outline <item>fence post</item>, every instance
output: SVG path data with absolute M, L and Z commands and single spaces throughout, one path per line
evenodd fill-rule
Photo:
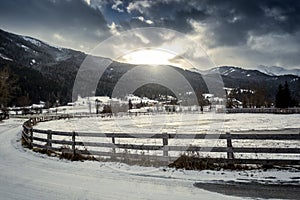
M 168 157 L 168 133 L 164 133 L 162 134 L 163 144 L 163 155 L 164 157 Z
M 32 126 L 29 131 L 30 133 L 30 148 L 33 148 L 33 131 Z
M 37 123 L 37 117 L 35 117 L 34 116 L 32 125 L 36 125 Z
M 77 155 L 76 154 L 76 150 L 75 147 L 76 143 L 75 136 L 76 134 L 74 130 L 72 133 L 72 144 L 73 156 Z
M 234 157 L 232 145 L 231 134 L 228 132 L 226 133 L 227 137 L 227 158 L 230 159 L 234 159 Z
M 49 130 L 47 132 L 47 145 L 48 147 L 52 147 L 52 132 L 53 131 Z
M 112 151 L 113 155 L 112 158 L 115 158 L 115 152 L 116 154 L 115 145 L 115 138 L 113 133 L 112 138 L 112 145 L 113 143 Z

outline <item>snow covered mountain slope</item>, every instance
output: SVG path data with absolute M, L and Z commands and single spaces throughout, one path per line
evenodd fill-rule
M 257 71 L 258 70 L 264 73 L 272 76 L 289 75 L 295 75 L 300 77 L 300 69 L 286 69 L 281 67 L 275 66 L 265 66 L 261 65 L 257 67 Z
M 58 62 L 66 61 L 69 59 L 73 59 L 79 57 L 83 59 L 86 55 L 84 53 L 68 49 L 56 47 L 48 44 L 37 39 L 26 36 L 22 36 L 6 32 L 0 29 L 0 51 L 1 57 L 8 58 L 13 61 L 17 62 L 34 69 L 40 70 L 44 65 L 48 66 L 56 64 Z

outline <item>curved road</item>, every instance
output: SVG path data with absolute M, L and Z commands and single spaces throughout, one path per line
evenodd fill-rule
M 165 171 L 161 169 L 150 173 L 150 172 L 131 173 L 119 171 L 109 167 L 111 165 L 124 169 L 124 165 L 113 164 L 97 162 L 73 162 L 52 158 L 23 149 L 20 143 L 20 135 L 22 120 L 11 119 L 4 122 L 0 122 L 0 199 L 26 199 L 30 200 L 35 199 L 61 199 L 111 199 L 203 199 L 241 199 L 239 198 L 226 196 L 221 194 L 210 192 L 194 187 L 195 180 L 188 179 L 183 176 L 173 178 L 169 168 Z M 134 167 L 126 167 L 134 169 Z

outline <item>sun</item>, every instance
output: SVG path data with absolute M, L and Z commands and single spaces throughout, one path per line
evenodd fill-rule
M 123 56 L 119 59 L 117 60 L 124 62 L 132 64 L 145 65 L 174 65 L 174 63 L 170 61 L 176 57 L 177 56 L 169 52 L 159 49 L 138 49 L 140 50 L 133 51 Z

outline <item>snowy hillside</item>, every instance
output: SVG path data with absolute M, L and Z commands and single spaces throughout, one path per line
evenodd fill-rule
M 286 69 L 281 67 L 273 66 L 265 66 L 261 65 L 257 67 L 257 70 L 261 71 L 263 73 L 273 76 L 290 75 L 295 75 L 300 77 L 300 69 Z
M 49 63 L 55 64 L 55 62 L 65 61 L 75 56 L 77 56 L 84 53 L 75 51 L 68 49 L 58 47 L 46 43 L 37 39 L 26 36 L 17 35 L 0 30 L 0 41 L 1 39 L 0 48 L 1 58 L 8 58 L 12 61 L 16 62 L 21 63 L 26 66 L 31 67 L 35 69 L 40 70 L 43 65 L 49 65 Z

